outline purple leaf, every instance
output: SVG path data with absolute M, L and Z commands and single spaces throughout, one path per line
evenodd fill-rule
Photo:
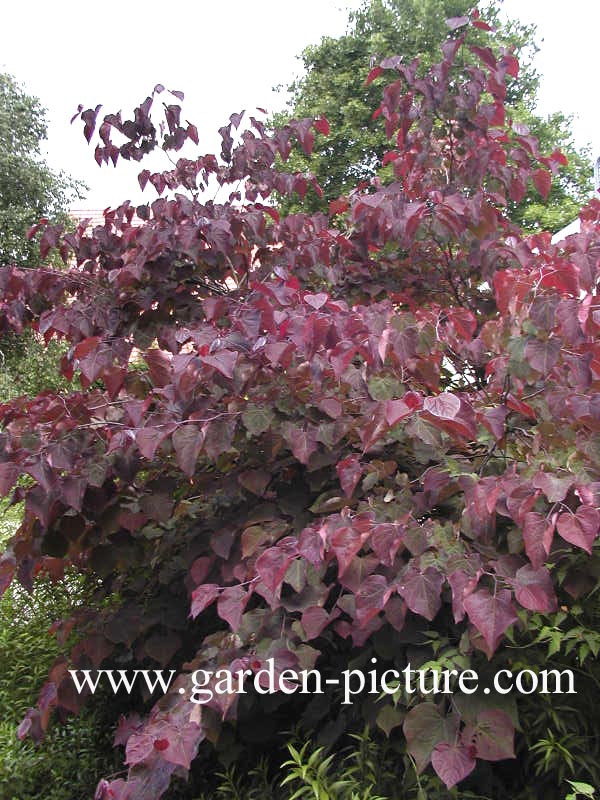
M 195 618 L 218 597 L 220 593 L 220 587 L 215 584 L 202 584 L 195 589 L 192 594 L 192 599 L 190 615 Z
M 16 559 L 11 553 L 5 552 L 0 557 L 0 598 L 2 596 L 11 583 L 14 577 L 16 569 Z
M 468 725 L 463 732 L 463 741 L 469 741 L 474 745 L 477 757 L 489 761 L 498 761 L 514 757 L 514 736 L 515 730 L 512 720 L 504 710 L 492 708 L 478 712 L 476 725 Z
M 201 361 L 208 366 L 212 367 L 229 379 L 233 378 L 233 372 L 238 358 L 238 354 L 239 353 L 227 350 L 223 350 L 213 355 L 200 356 Z
M 182 724 L 171 724 L 167 723 L 157 727 L 153 747 L 163 753 L 163 758 L 170 763 L 180 766 L 188 770 L 197 753 L 198 746 L 204 737 L 202 730 L 196 722 L 187 722 Z
M 250 595 L 244 587 L 237 585 L 236 586 L 226 587 L 219 596 L 217 603 L 217 610 L 220 617 L 228 623 L 234 632 L 238 630 L 243 612 L 250 597 Z
M 276 545 L 264 551 L 259 557 L 256 562 L 256 570 L 261 579 L 272 592 L 276 592 L 280 587 L 286 572 L 291 562 L 298 554 L 297 542 L 294 538 L 290 537 L 286 540 L 282 540 Z
M 573 476 L 566 476 L 562 478 L 552 473 L 539 471 L 534 477 L 532 481 L 533 486 L 542 490 L 550 503 L 562 502 L 573 484 Z
M 538 512 L 529 511 L 524 515 L 522 527 L 522 534 L 527 555 L 534 569 L 541 567 L 547 559 L 549 555 L 552 543 L 554 531 L 554 523 L 548 520 L 545 516 Z
M 368 577 L 364 580 L 355 596 L 356 619 L 360 626 L 364 626 L 384 608 L 391 594 L 392 589 L 383 575 L 375 574 Z
M 487 589 L 480 589 L 468 596 L 464 601 L 464 607 L 471 622 L 481 634 L 491 652 L 495 651 L 507 628 L 517 620 L 517 616 L 511 600 L 511 594 L 509 590 L 504 589 L 497 591 L 495 595 L 490 594 Z
M 458 16 L 445 19 L 446 24 L 451 30 L 455 30 L 468 24 L 469 22 L 469 16 Z
M 339 477 L 342 488 L 346 497 L 350 498 L 363 472 L 358 457 L 351 455 L 338 462 L 336 466 L 336 470 Z
M 285 423 L 282 427 L 282 432 L 290 447 L 293 454 L 301 463 L 307 465 L 312 454 L 316 452 L 317 446 L 316 433 L 311 425 L 305 429 L 292 423 Z
M 468 403 L 455 395 L 447 392 L 432 397 L 425 397 L 423 401 L 423 411 L 428 419 L 441 428 L 451 433 L 470 439 L 476 437 L 476 423 L 474 411 Z
M 301 619 L 301 623 L 303 628 L 306 633 L 308 640 L 317 638 L 329 622 L 329 616 L 325 609 L 319 606 L 310 606 L 303 611 Z
M 562 344 L 560 340 L 556 338 L 551 338 L 543 341 L 536 339 L 530 340 L 526 345 L 525 350 L 525 354 L 530 365 L 543 376 L 547 375 L 557 363 Z
M 408 392 L 403 398 L 396 400 L 388 400 L 385 404 L 385 417 L 387 424 L 391 427 L 403 419 L 410 416 L 413 412 L 421 407 L 423 402 L 421 396 L 413 392 Z
M 550 573 L 545 567 L 541 566 L 536 569 L 530 565 L 526 565 L 517 570 L 514 581 L 515 596 L 517 601 L 526 609 L 543 613 L 557 611 L 557 601 Z
M 449 744 L 443 741 L 434 748 L 431 759 L 434 770 L 444 783 L 448 789 L 450 789 L 470 774 L 475 767 L 476 761 L 473 752 L 474 748 L 465 746 L 460 744 Z
M 162 388 L 168 385 L 172 381 L 171 368 L 171 355 L 167 352 L 154 348 L 148 350 L 144 355 L 144 359 L 148 365 L 150 375 L 155 386 Z
M 359 551 L 369 534 L 352 527 L 345 526 L 336 530 L 331 538 L 331 549 L 335 554 L 338 564 L 338 575 L 341 579 L 348 568 L 352 560 Z
M 452 591 L 452 605 L 454 620 L 458 623 L 465 617 L 464 599 L 475 590 L 480 577 L 481 571 L 479 570 L 473 574 L 461 569 L 452 572 L 448 577 L 448 581 Z
M 246 489 L 259 497 L 263 496 L 272 478 L 272 474 L 264 470 L 258 469 L 246 470 L 238 476 L 238 482 Z
M 589 506 L 580 506 L 575 514 L 571 512 L 564 512 L 558 517 L 557 524 L 557 530 L 560 536 L 565 540 L 583 549 L 591 555 L 592 551 L 592 546 L 598 534 L 600 527 L 600 514 L 596 508 Z
M 404 720 L 403 729 L 406 739 L 407 749 L 415 760 L 418 772 L 422 772 L 430 761 L 434 748 L 442 742 L 449 743 L 455 741 L 457 730 L 457 720 L 449 717 L 444 717 L 434 703 L 423 702 L 411 709 Z
M 532 178 L 534 185 L 544 200 L 546 200 L 551 189 L 552 182 L 551 173 L 544 169 L 538 169 L 533 173 Z
M 402 526 L 397 523 L 381 523 L 374 526 L 372 531 L 370 544 L 374 552 L 382 563 L 387 566 L 392 566 L 399 549 L 403 546 L 402 532 L 403 530 Z
M 127 740 L 125 763 L 131 766 L 135 765 L 143 761 L 153 752 L 154 746 L 154 738 L 151 734 L 144 732 L 132 733 Z
M 175 451 L 178 464 L 182 470 L 188 477 L 192 477 L 195 471 L 197 461 L 201 450 L 204 437 L 198 426 L 192 423 L 181 425 L 172 433 L 172 441 Z
M 423 573 L 412 567 L 401 581 L 397 592 L 402 596 L 410 610 L 428 620 L 433 620 L 441 607 L 441 591 L 444 581 L 444 576 L 432 567 L 428 567 Z

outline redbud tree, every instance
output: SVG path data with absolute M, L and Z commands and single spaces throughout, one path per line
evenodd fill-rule
M 124 776 L 98 783 L 97 799 L 137 800 L 164 795 L 173 776 L 185 776 L 199 750 L 218 743 L 223 731 L 276 719 L 289 730 L 290 717 L 341 731 L 365 720 L 401 736 L 418 772 L 431 766 L 449 788 L 469 775 L 478 762 L 513 758 L 518 709 L 514 698 L 490 692 L 431 695 L 399 689 L 392 698 L 365 693 L 343 706 L 339 688 L 327 686 L 318 716 L 309 696 L 217 693 L 205 705 L 189 702 L 189 677 L 194 670 L 259 670 L 272 658 L 276 672 L 316 668 L 331 678 L 347 667 L 384 670 L 435 663 L 489 674 L 510 662 L 507 644 L 526 631 L 531 615 L 552 615 L 589 588 L 589 569 L 600 526 L 600 306 L 597 292 L 600 258 L 600 204 L 596 199 L 582 211 L 580 233 L 554 245 L 548 233 L 526 237 L 506 216 L 507 203 L 520 201 L 532 183 L 544 198 L 564 155 L 539 153 L 536 141 L 506 116 L 503 101 L 519 67 L 512 53 L 469 43 L 473 28 L 488 28 L 476 14 L 450 21 L 442 61 L 426 71 L 392 56 L 367 75 L 383 87 L 375 116 L 386 128 L 393 179 L 358 186 L 323 213 L 278 215 L 276 199 L 320 190 L 311 176 L 284 172 L 292 146 L 310 154 L 316 137 L 328 136 L 327 119 L 299 119 L 273 132 L 257 119 L 234 113 L 221 131 L 221 155 L 172 156 L 172 169 L 138 175 L 160 195 L 151 203 L 106 210 L 104 225 L 67 231 L 43 221 L 33 229 L 44 259 L 56 250 L 65 267 L 0 271 L 0 329 L 64 340 L 69 348 L 59 366 L 73 391 L 24 397 L 0 406 L 0 494 L 24 505 L 22 524 L 0 559 L 0 587 L 17 580 L 32 592 L 41 572 L 61 581 L 67 569 L 82 572 L 93 588 L 91 602 L 52 630 L 64 642 L 76 631 L 77 643 L 55 664 L 18 732 L 40 739 L 53 714 L 77 713 L 86 697 L 76 691 L 68 669 L 174 669 L 177 675 L 164 697 L 139 698 L 139 707 L 119 722 L 114 743 L 124 748 Z M 179 94 L 157 86 L 130 119 L 89 108 L 78 112 L 98 163 L 139 160 L 159 148 L 174 154 L 199 142 L 196 127 L 183 119 Z M 228 200 L 206 200 L 209 184 Z

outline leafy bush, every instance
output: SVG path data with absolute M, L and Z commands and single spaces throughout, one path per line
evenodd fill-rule
M 0 402 L 5 402 L 12 398 L 24 395 L 34 396 L 43 391 L 59 392 L 68 388 L 69 384 L 59 372 L 58 363 L 67 350 L 62 343 L 54 340 L 46 345 L 31 331 L 27 331 L 19 337 L 10 334 L 4 335 L 0 341 Z
M 47 124 L 46 113 L 37 98 L 27 94 L 11 75 L 0 73 L 0 265 L 15 263 L 31 267 L 39 265 L 39 253 L 35 241 L 28 241 L 26 234 L 29 227 L 41 218 L 64 219 L 70 202 L 82 195 L 84 186 L 61 173 L 55 173 L 42 158 L 43 143 L 47 136 Z
M 301 55 L 305 74 L 287 87 L 289 94 L 288 109 L 274 118 L 278 123 L 297 116 L 326 117 L 331 125 L 331 134 L 325 139 L 317 138 L 312 154 L 293 152 L 289 158 L 295 169 L 311 169 L 323 190 L 323 198 L 313 194 L 304 199 L 286 198 L 283 205 L 286 210 L 326 210 L 329 202 L 353 188 L 360 181 L 378 175 L 383 181 L 394 174 L 390 163 L 382 168 L 383 159 L 390 148 L 384 128 L 371 118 L 380 96 L 380 80 L 365 86 L 366 65 L 378 54 L 378 59 L 399 54 L 407 65 L 417 56 L 422 71 L 440 58 L 446 17 L 465 15 L 473 4 L 468 0 L 364 0 L 358 9 L 350 14 L 348 28 L 340 38 L 324 37 L 319 43 L 306 48 Z M 572 221 L 592 191 L 590 163 L 592 153 L 577 150 L 570 132 L 571 120 L 560 112 L 543 119 L 534 112 L 540 79 L 531 64 L 537 50 L 535 26 L 524 26 L 515 20 L 503 23 L 496 2 L 485 2 L 485 19 L 495 27 L 495 42 L 503 45 L 520 60 L 519 74 L 507 85 L 506 116 L 527 127 L 537 139 L 543 152 L 559 149 L 568 156 L 568 163 L 560 166 L 547 197 L 541 198 L 532 183 L 528 184 L 525 196 L 515 203 L 510 199 L 507 210 L 508 216 L 530 232 L 542 230 L 557 231 Z M 486 32 L 481 30 L 479 42 L 470 36 L 471 43 L 486 46 Z M 468 60 L 473 56 L 464 49 L 458 57 Z
M 114 703 L 110 698 L 99 699 L 78 717 L 69 719 L 64 726 L 53 724 L 44 742 L 36 745 L 32 740 L 20 741 L 16 735 L 16 726 L 35 697 L 35 688 L 41 685 L 61 648 L 48 631 L 55 619 L 70 614 L 82 598 L 81 581 L 72 577 L 69 583 L 54 585 L 47 580 L 37 582 L 35 595 L 30 595 L 17 585 L 10 588 L 0 600 L 0 706 L 3 710 L 0 725 L 0 797 L 6 800 L 77 800 L 92 795 L 99 773 L 114 771 L 120 761 L 113 749 L 109 722 Z
M 36 693 L 61 649 L 48 633 L 52 623 L 69 613 L 74 603 L 81 601 L 81 580 L 72 578 L 70 585 L 41 580 L 33 597 L 17 585 L 11 586 L 0 600 L 0 706 L 3 710 L 0 725 L 0 797 L 10 800 L 36 800 L 43 796 L 45 800 L 77 800 L 92 793 L 99 773 L 110 771 L 117 763 L 116 754 L 111 752 L 112 738 L 106 714 L 97 708 L 85 710 L 79 717 L 69 719 L 64 726 L 54 726 L 41 746 L 17 739 L 16 728 L 27 708 L 35 701 Z M 31 330 L 22 335 L 6 334 L 0 342 L 0 402 L 23 395 L 37 395 L 40 391 L 63 391 L 68 385 L 57 366 L 57 361 L 67 352 L 62 342 L 54 341 L 45 346 Z M 16 532 L 23 518 L 22 503 L 9 508 L 4 500 L 0 502 L 0 548 Z
M 92 796 L 97 782 L 98 774 L 109 774 L 119 768 L 121 760 L 113 750 L 111 754 L 112 740 L 106 721 L 98 711 L 92 712 L 86 710 L 80 717 L 71 719 L 62 726 L 54 726 L 41 746 L 30 741 L 22 742 L 16 738 L 14 720 L 3 720 L 0 724 L 0 795 L 7 800 L 79 800 Z
M 105 214 L 105 225 L 66 234 L 60 226 L 36 226 L 43 258 L 56 249 L 71 267 L 63 271 L 0 271 L 2 324 L 8 331 L 32 323 L 46 339 L 67 339 L 62 374 L 79 379 L 81 391 L 12 400 L 0 409 L 0 493 L 25 504 L 23 522 L 0 561 L 0 586 L 33 586 L 36 576 L 75 567 L 94 588 L 84 611 L 57 624 L 64 640 L 75 624 L 83 639 L 54 667 L 19 731 L 41 739 L 51 712 L 78 711 L 86 697 L 75 693 L 68 669 L 164 667 L 179 673 L 163 699 L 129 698 L 138 711 L 119 723 L 117 741 L 125 745 L 126 775 L 98 783 L 97 800 L 141 800 L 166 794 L 172 779 L 202 767 L 212 752 L 229 766 L 282 743 L 291 720 L 298 720 L 318 748 L 373 725 L 399 738 L 402 780 L 415 774 L 414 792 L 422 797 L 429 781 L 487 796 L 559 796 L 561 780 L 595 777 L 594 759 L 576 759 L 599 726 L 588 700 L 563 711 L 579 720 L 574 738 L 543 729 L 553 710 L 525 699 L 526 728 L 513 695 L 458 692 L 440 697 L 398 686 L 392 698 L 364 692 L 345 705 L 340 688 L 326 684 L 323 696 L 218 692 L 204 706 L 190 701 L 190 675 L 197 670 L 256 673 L 272 660 L 277 671 L 317 667 L 327 679 L 347 670 L 475 669 L 485 686 L 494 670 L 515 665 L 578 663 L 588 698 L 596 670 L 588 664 L 598 642 L 583 609 L 597 584 L 600 491 L 598 315 L 595 310 L 600 252 L 600 201 L 582 210 L 582 233 L 554 246 L 548 233 L 526 238 L 505 212 L 533 185 L 544 198 L 565 156 L 540 154 L 535 139 L 505 118 L 505 91 L 519 69 L 513 54 L 471 44 L 471 34 L 488 28 L 475 13 L 451 21 L 442 61 L 423 75 L 400 59 L 387 59 L 367 77 L 391 76 L 376 113 L 386 128 L 394 184 L 362 186 L 331 203 L 330 214 L 280 216 L 267 202 L 272 193 L 306 195 L 311 179 L 274 168 L 296 142 L 309 154 L 316 136 L 328 135 L 328 120 L 298 120 L 272 133 L 256 120 L 235 140 L 240 114 L 222 128 L 222 157 L 180 158 L 168 173 L 140 172 L 140 184 L 189 191 L 139 207 L 137 228 L 129 202 Z M 98 128 L 97 161 L 140 160 L 156 147 L 177 151 L 198 133 L 171 101 L 161 127 L 150 115 L 159 85 L 128 120 L 108 113 Z M 211 180 L 231 189 L 229 201 L 201 203 L 197 195 Z M 81 111 L 87 140 L 93 138 L 99 109 Z M 148 370 L 129 367 L 135 349 Z M 464 48 L 478 64 L 465 67 Z

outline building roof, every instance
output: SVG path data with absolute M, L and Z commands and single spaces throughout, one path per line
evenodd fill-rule
M 90 219 L 87 229 L 89 229 L 106 224 L 105 223 L 104 211 L 109 209 L 70 208 L 68 212 L 69 217 L 76 222 L 79 222 L 84 219 Z M 134 213 L 131 224 L 134 228 L 142 225 L 143 221 Z

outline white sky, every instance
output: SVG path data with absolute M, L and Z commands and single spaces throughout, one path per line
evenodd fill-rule
M 270 91 L 275 84 L 287 84 L 302 68 L 296 57 L 306 45 L 318 42 L 323 35 L 340 36 L 347 26 L 347 8 L 359 6 L 359 0 L 200 0 L 169 3 L 147 0 L 141 3 L 110 0 L 87 4 L 65 0 L 42 2 L 3 3 L 0 36 L 0 70 L 12 73 L 48 109 L 49 131 L 46 156 L 51 165 L 85 181 L 91 189 L 86 199 L 77 205 L 93 208 L 116 205 L 127 198 L 137 201 L 156 197 L 151 186 L 141 196 L 136 179 L 140 164 L 98 167 L 83 137 L 81 123 L 68 124 L 79 102 L 86 107 L 103 103 L 103 112 L 130 111 L 150 93 L 156 82 L 185 92 L 184 116 L 199 127 L 201 152 L 213 152 L 221 146 L 216 130 L 227 121 L 230 114 L 244 109 L 252 113 L 257 106 L 276 111 L 284 105 L 285 95 Z M 594 154 L 600 154 L 600 102 L 598 98 L 598 51 L 600 44 L 600 1 L 591 0 L 503 0 L 508 15 L 537 24 L 540 49 L 536 64 L 543 77 L 539 109 L 544 114 L 556 109 L 576 116 L 573 128 L 578 145 L 592 143 Z

